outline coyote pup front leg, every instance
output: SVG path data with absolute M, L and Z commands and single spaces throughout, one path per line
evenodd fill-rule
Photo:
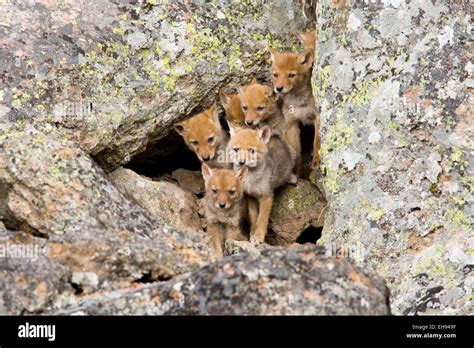
M 211 241 L 211 245 L 218 259 L 219 258 L 220 259 L 224 257 L 222 246 L 223 242 L 223 234 L 219 225 L 220 224 L 216 224 L 212 223 L 208 225 L 207 229 L 209 236 L 210 234 Z
M 250 238 L 250 242 L 256 245 L 260 244 L 264 242 L 268 227 L 269 219 L 271 211 L 273 199 L 272 196 L 266 196 L 258 198 L 258 214 L 255 229 L 251 233 Z

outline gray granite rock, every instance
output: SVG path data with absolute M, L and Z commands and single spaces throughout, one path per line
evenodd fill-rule
M 387 279 L 391 294 L 391 305 L 393 314 L 473 314 L 472 290 L 466 288 L 463 281 L 472 274 L 474 236 L 472 223 L 474 219 L 473 199 L 473 159 L 472 74 L 470 30 L 468 5 L 460 2 L 434 1 L 339 1 L 338 5 L 328 0 L 320 0 L 317 5 L 318 55 L 313 72 L 313 90 L 320 108 L 322 171 L 325 176 L 311 175 L 314 182 L 321 183 L 329 205 L 320 243 L 329 246 L 337 242 L 364 249 L 366 257 L 361 263 L 376 270 Z M 435 305 L 441 300 L 443 307 Z

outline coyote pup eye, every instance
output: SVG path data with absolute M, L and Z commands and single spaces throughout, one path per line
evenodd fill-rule
M 212 188 L 211 191 L 215 194 L 217 194 L 218 190 L 216 188 Z
M 237 153 L 239 150 L 239 148 L 233 148 L 233 151 Z
M 254 149 L 250 149 L 250 154 L 253 155 L 255 154 L 256 150 Z
M 213 136 L 212 136 L 208 138 L 208 143 L 210 143 L 210 144 L 214 142 L 215 137 Z
M 194 140 L 190 142 L 193 146 L 197 146 L 198 145 L 198 141 L 196 141 Z
M 249 108 L 245 105 L 243 106 L 242 107 L 242 108 L 245 113 L 248 109 Z
M 257 112 L 258 111 L 260 112 L 264 110 L 264 107 L 262 106 L 258 106 L 257 108 Z
M 277 78 L 279 76 L 277 75 L 279 74 L 275 73 L 274 72 L 273 77 Z
M 289 78 L 293 78 L 297 75 L 293 73 L 289 73 L 288 76 Z
M 229 190 L 228 192 L 230 196 L 232 196 L 237 192 L 234 190 Z

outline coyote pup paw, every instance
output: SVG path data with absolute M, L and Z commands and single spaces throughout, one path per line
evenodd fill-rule
M 250 236 L 250 240 L 249 241 L 252 245 L 256 246 L 264 243 L 263 239 L 261 237 L 253 235 L 254 236 Z

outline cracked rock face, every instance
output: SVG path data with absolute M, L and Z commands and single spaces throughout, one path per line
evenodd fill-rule
M 271 315 L 276 314 L 299 315 L 331 315 L 335 314 L 356 315 L 386 315 L 390 313 L 387 303 L 388 291 L 382 279 L 373 273 L 366 273 L 345 259 L 325 257 L 323 249 L 313 246 L 300 249 L 279 249 L 263 250 L 261 256 L 248 254 L 230 257 L 168 282 L 152 284 L 136 289 L 127 289 L 103 295 L 89 296 L 68 308 L 55 314 L 92 314 L 97 315 L 118 314 L 173 315 Z
M 155 181 L 137 174 L 129 169 L 123 168 L 119 168 L 108 175 L 114 185 L 118 188 L 120 192 L 140 206 L 148 211 L 161 225 L 190 231 L 190 233 L 198 231 L 204 233 L 201 229 L 201 221 L 197 212 L 198 200 L 193 194 L 184 190 L 174 183 L 162 181 Z
M 323 186 L 329 205 L 321 242 L 326 245 L 343 242 L 364 249 L 366 257 L 358 261 L 378 270 L 387 280 L 392 293 L 391 306 L 394 314 L 472 314 L 473 224 L 473 127 L 472 106 L 473 70 L 470 62 L 469 15 L 465 4 L 441 1 L 339 2 L 338 7 L 326 0 L 317 4 L 318 30 L 318 55 L 313 72 L 313 88 L 320 111 L 322 144 Z
M 108 172 L 129 162 L 134 156 L 152 148 L 166 153 L 168 142 L 159 142 L 172 132 L 172 124 L 205 108 L 216 100 L 218 89 L 225 87 L 231 89 L 256 77 L 263 81 L 267 79 L 267 46 L 297 47 L 295 42 L 286 33 L 303 29 L 312 23 L 302 15 L 303 8 L 296 2 L 285 0 L 277 4 L 264 2 L 215 2 L 193 1 L 186 4 L 162 1 L 130 3 L 102 1 L 89 4 L 69 2 L 56 6 L 54 2 L 26 2 L 8 1 L 1 6 L 2 32 L 0 43 L 0 62 L 3 77 L 0 83 L 0 123 L 33 124 L 40 130 L 73 141 L 89 154 Z
M 76 279 L 85 279 L 84 287 L 91 288 L 108 289 L 127 286 L 145 276 L 151 279 L 163 279 L 198 268 L 214 260 L 207 235 L 200 233 L 187 233 L 181 230 L 163 227 L 144 210 L 126 199 L 109 181 L 104 172 L 82 151 L 69 142 L 58 140 L 29 127 L 23 130 L 9 129 L 6 136 L 0 139 L 0 218 L 10 230 L 7 234 L 7 239 L 15 239 L 18 232 L 21 237 L 24 231 L 31 235 L 43 237 L 21 243 L 34 245 L 41 244 L 38 261 L 31 267 L 27 265 L 27 260 L 8 257 L 0 258 L 0 272 L 3 272 L 0 296 L 8 313 L 14 314 L 36 310 L 70 285 L 64 279 L 71 279 L 76 273 Z

